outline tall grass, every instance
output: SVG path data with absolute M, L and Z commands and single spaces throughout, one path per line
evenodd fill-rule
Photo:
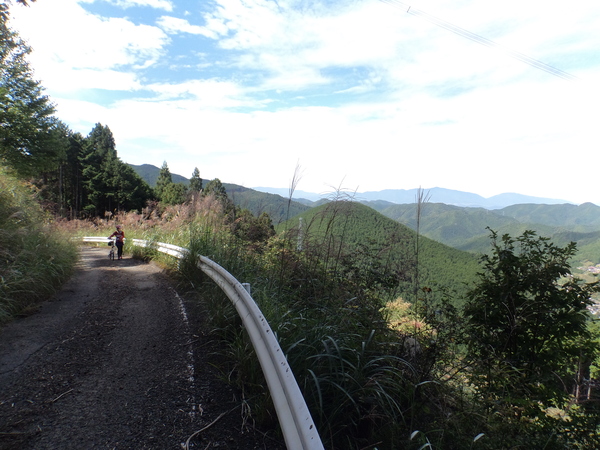
M 52 225 L 41 209 L 35 198 L 35 193 L 30 186 L 12 177 L 0 168 L 0 323 L 5 322 L 20 314 L 24 314 L 41 300 L 48 298 L 71 275 L 77 256 L 77 252 L 68 235 Z
M 224 375 L 238 386 L 254 419 L 271 425 L 275 425 L 275 416 L 260 368 L 240 321 L 230 304 L 195 267 L 197 255 L 207 256 L 222 266 L 242 282 L 251 282 L 253 296 L 276 334 L 299 383 L 327 448 L 336 449 L 366 448 L 384 438 L 385 443 L 377 444 L 379 448 L 393 448 L 408 439 L 415 416 L 413 404 L 419 371 L 414 368 L 396 332 L 388 326 L 381 308 L 388 297 L 379 297 L 371 282 L 371 266 L 352 263 L 352 279 L 347 279 L 348 267 L 353 256 L 346 247 L 343 237 L 333 233 L 333 229 L 342 229 L 352 213 L 351 205 L 335 202 L 329 216 L 318 219 L 326 221 L 325 233 L 310 234 L 310 223 L 304 235 L 302 247 L 297 246 L 295 230 L 273 237 L 258 247 L 233 236 L 214 209 L 216 205 L 208 203 L 188 217 L 187 225 L 178 227 L 179 232 L 185 229 L 189 242 L 182 245 L 190 249 L 190 256 L 179 265 L 179 271 L 201 292 L 215 336 L 222 341 L 221 348 L 226 361 L 222 368 Z

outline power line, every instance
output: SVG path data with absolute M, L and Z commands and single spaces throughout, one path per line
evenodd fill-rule
M 475 42 L 492 48 L 496 48 L 500 49 L 512 57 L 533 67 L 537 68 L 555 76 L 568 80 L 573 80 L 578 78 L 574 75 L 530 57 L 524 54 L 505 47 L 493 41 L 429 14 L 412 7 L 409 5 L 396 0 L 380 0 L 381 2 L 389 4 L 393 6 L 405 8 L 407 13 L 416 16 L 420 17 L 438 26 Z

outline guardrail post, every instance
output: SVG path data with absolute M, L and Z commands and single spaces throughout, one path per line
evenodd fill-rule
M 251 287 L 250 283 L 241 283 L 244 288 L 248 293 L 249 294 L 251 295 Z

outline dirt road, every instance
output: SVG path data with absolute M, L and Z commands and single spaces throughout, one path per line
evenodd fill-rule
M 0 449 L 182 449 L 192 434 L 208 426 L 188 442 L 189 448 L 262 449 L 282 449 L 282 444 L 248 427 L 242 415 L 239 399 L 211 363 L 213 343 L 205 331 L 200 305 L 181 299 L 159 267 L 135 260 L 109 261 L 107 248 L 83 247 L 77 272 L 58 295 L 44 304 L 37 313 L 12 323 L 0 330 Z

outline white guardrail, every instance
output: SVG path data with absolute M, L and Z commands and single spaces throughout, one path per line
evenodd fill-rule
M 248 333 L 260 363 L 270 391 L 288 450 L 320 450 L 324 448 L 316 427 L 291 369 L 279 344 L 266 319 L 251 296 L 239 281 L 223 268 L 203 255 L 198 260 L 198 267 L 212 279 L 223 290 L 235 307 Z M 131 239 L 127 241 L 137 246 L 152 248 L 180 259 L 188 253 L 187 249 L 170 244 L 149 242 L 144 240 Z M 106 243 L 107 237 L 84 237 L 82 241 Z

